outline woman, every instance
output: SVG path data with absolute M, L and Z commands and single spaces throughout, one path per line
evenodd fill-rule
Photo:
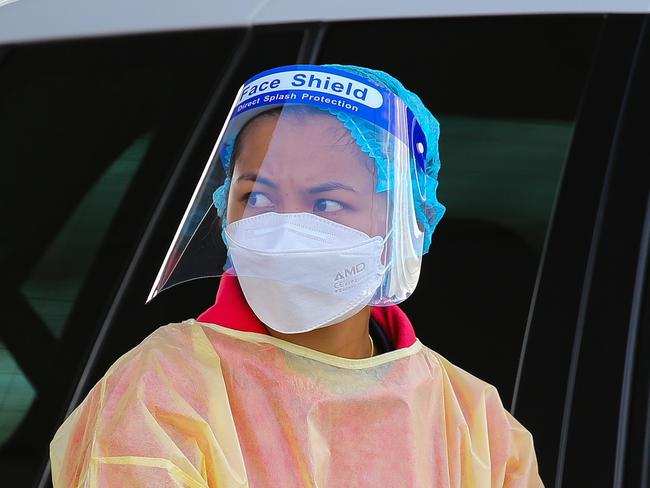
M 128 486 L 251 487 L 293 486 L 541 487 L 531 435 L 505 410 L 494 388 L 456 367 L 418 341 L 409 320 L 396 305 L 411 294 L 417 283 L 421 258 L 445 209 L 436 199 L 438 168 L 438 123 L 418 98 L 386 73 L 357 67 L 300 65 L 274 69 L 255 76 L 242 87 L 152 290 L 151 297 L 177 282 L 211 272 L 196 270 L 194 263 L 210 264 L 201 225 L 207 223 L 206 204 L 211 198 L 223 223 L 222 235 L 229 252 L 214 305 L 195 320 L 163 326 L 118 360 L 57 432 L 51 446 L 54 486 Z

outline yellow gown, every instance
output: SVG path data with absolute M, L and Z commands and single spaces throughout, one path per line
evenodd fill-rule
M 542 487 L 531 435 L 505 410 L 495 388 L 455 366 L 417 341 L 411 346 L 366 359 L 352 360 L 324 354 L 266 335 L 189 320 L 159 328 L 136 347 L 118 359 L 56 433 L 50 447 L 54 488 L 89 487 L 199 487 L 434 487 L 439 488 Z

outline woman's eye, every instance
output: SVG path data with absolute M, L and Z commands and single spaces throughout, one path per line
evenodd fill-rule
M 324 199 L 320 199 L 315 202 L 314 207 L 314 212 L 335 212 L 344 208 L 342 204 L 338 202 L 333 200 Z
M 248 198 L 248 205 L 254 208 L 265 208 L 273 206 L 273 202 L 263 193 L 257 192 L 251 192 Z

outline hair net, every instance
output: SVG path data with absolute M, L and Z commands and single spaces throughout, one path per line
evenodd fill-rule
M 437 200 L 438 175 L 440 164 L 438 144 L 440 129 L 439 123 L 417 95 L 405 88 L 397 79 L 382 71 L 350 65 L 327 64 L 326 66 L 346 71 L 373 81 L 391 91 L 403 101 L 413 113 L 424 133 L 427 142 L 426 165 L 425 200 L 414 198 L 417 203 L 415 210 L 418 221 L 423 227 L 425 233 L 422 254 L 428 253 L 433 232 L 444 214 L 446 208 Z M 376 127 L 362 118 L 353 116 L 333 108 L 324 109 L 338 118 L 350 132 L 354 140 L 362 150 L 377 162 L 377 192 L 385 191 L 391 187 L 392 174 L 386 174 L 386 168 L 393 167 L 386 162 L 377 133 Z M 226 226 L 225 214 L 230 183 L 230 178 L 226 177 L 224 184 L 214 191 L 213 202 L 219 216 L 222 220 L 222 228 Z M 236 136 L 225 144 L 220 156 L 227 175 L 230 169 L 230 163 Z M 414 191 L 418 191 L 419 185 L 413 184 Z M 225 242 L 225 233 L 221 232 Z

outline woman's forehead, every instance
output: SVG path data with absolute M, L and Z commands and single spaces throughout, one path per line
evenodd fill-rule
M 294 114 L 286 111 L 276 117 L 264 116 L 253 121 L 242 136 L 240 152 L 236 162 L 235 171 L 240 172 L 244 170 L 278 175 L 287 174 L 309 176 L 314 177 L 318 175 L 330 177 L 338 175 L 342 178 L 360 178 L 373 180 L 374 161 L 360 149 L 344 125 L 337 118 L 325 113 Z

